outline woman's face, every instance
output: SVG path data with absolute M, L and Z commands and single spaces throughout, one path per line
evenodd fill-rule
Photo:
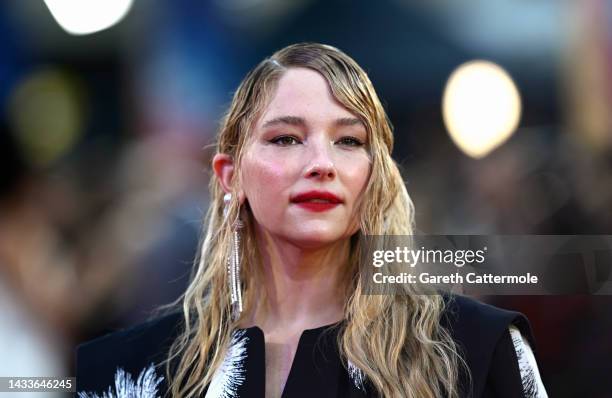
M 357 231 L 358 225 L 355 206 L 366 185 L 370 170 L 370 159 L 367 147 L 367 135 L 366 128 L 359 119 L 335 100 L 326 81 L 318 72 L 305 68 L 290 68 L 281 77 L 271 101 L 256 124 L 241 164 L 242 190 L 250 205 L 259 230 L 275 238 L 291 242 L 300 247 L 309 248 L 319 247 L 350 236 Z

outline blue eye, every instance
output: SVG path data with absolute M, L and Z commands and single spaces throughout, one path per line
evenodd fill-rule
M 344 145 L 353 146 L 359 147 L 365 145 L 361 141 L 353 137 L 347 136 L 348 137 L 344 137 L 337 142 L 340 143 Z
M 278 144 L 282 146 L 288 146 L 296 144 L 300 142 L 295 137 L 291 136 L 283 135 L 285 136 L 280 136 L 276 137 L 269 141 L 272 143 Z

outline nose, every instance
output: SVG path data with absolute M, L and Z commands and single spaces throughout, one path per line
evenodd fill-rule
M 329 147 L 330 143 L 325 140 L 317 140 L 317 143 L 311 143 L 311 155 L 306 170 L 305 175 L 309 178 L 332 179 L 336 176 L 337 172 L 332 156 L 331 156 Z
M 330 162 L 328 163 L 315 163 L 310 166 L 307 171 L 307 176 L 311 178 L 319 178 L 323 179 L 325 178 L 332 179 L 336 176 L 335 166 Z

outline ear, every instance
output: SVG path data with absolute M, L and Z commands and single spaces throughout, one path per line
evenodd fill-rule
M 232 158 L 229 154 L 219 153 L 213 156 L 212 165 L 214 172 L 221 184 L 224 192 L 228 193 L 232 193 L 232 180 L 235 166 Z M 240 203 L 242 203 L 244 199 L 244 194 L 242 190 L 238 190 L 238 194 Z

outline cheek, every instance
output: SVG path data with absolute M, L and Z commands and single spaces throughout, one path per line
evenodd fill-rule
M 371 169 L 371 166 L 369 158 L 367 158 L 360 162 L 355 162 L 350 170 L 350 174 L 348 176 L 348 184 L 347 188 L 350 192 L 353 200 L 353 205 L 351 210 L 351 220 L 348 227 L 348 232 L 350 236 L 359 230 L 359 216 L 357 212 L 357 203 L 359 199 L 364 193 L 369 177 Z
M 249 199 L 251 204 L 254 204 L 253 201 L 258 199 L 266 201 L 270 198 L 275 199 L 281 199 L 278 194 L 283 191 L 286 178 L 286 166 L 281 162 L 270 161 L 265 159 L 257 158 L 259 159 L 245 159 L 242 170 L 243 180 L 243 185 L 247 199 Z
M 365 188 L 368 180 L 371 168 L 369 158 L 365 157 L 346 164 L 348 165 L 346 174 L 348 187 L 356 199 L 362 192 Z

